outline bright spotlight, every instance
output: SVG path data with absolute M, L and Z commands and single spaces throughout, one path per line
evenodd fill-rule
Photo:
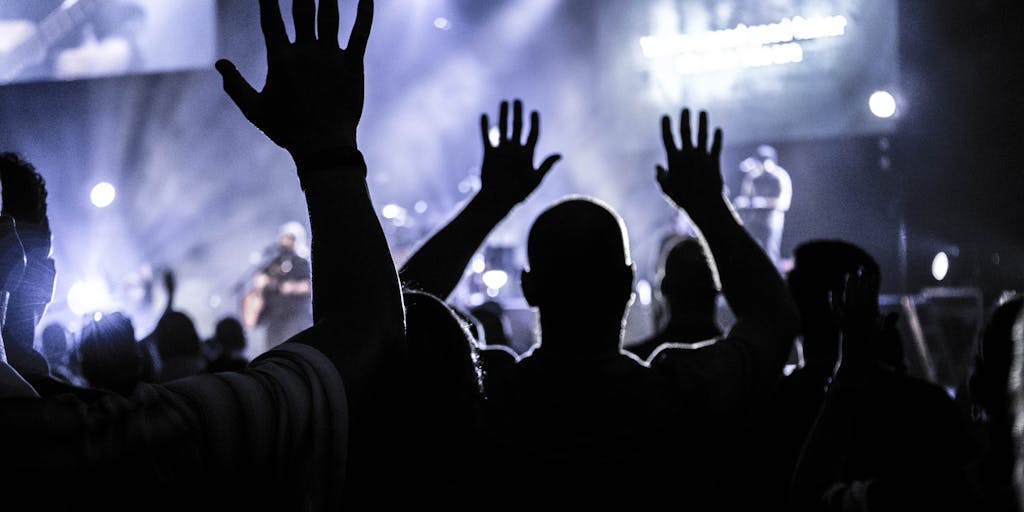
M 444 30 L 448 30 L 450 27 L 450 23 L 448 19 L 444 17 L 437 17 L 434 21 L 434 25 L 437 29 Z
M 637 297 L 641 305 L 646 306 L 651 304 L 653 292 L 651 284 L 647 280 L 641 279 L 636 283 L 636 289 Z
M 869 97 L 869 107 L 871 111 L 876 117 L 883 118 L 891 118 L 896 112 L 897 106 L 896 101 L 892 94 L 886 91 L 876 91 Z
M 70 310 L 77 315 L 83 315 L 101 310 L 107 307 L 110 303 L 110 298 L 105 286 L 97 282 L 89 281 L 77 281 L 70 287 L 67 297 L 67 303 Z
M 931 270 L 933 277 L 938 281 L 944 280 L 948 274 L 950 263 L 948 255 L 944 252 L 939 251 L 934 257 L 932 261 Z
M 382 209 L 382 214 L 384 218 L 389 219 L 396 219 L 401 215 L 402 209 L 400 206 L 393 204 L 386 204 Z
M 501 141 L 500 129 L 496 126 L 492 126 L 488 133 L 488 137 L 490 142 L 492 146 L 497 146 Z
M 509 280 L 508 274 L 502 270 L 491 270 L 483 273 L 481 277 L 483 283 L 487 286 L 489 290 L 498 290 L 507 284 Z
M 473 272 L 477 273 L 481 273 L 485 271 L 486 267 L 486 261 L 482 255 L 477 255 L 471 262 L 471 268 Z
M 116 194 L 115 188 L 112 184 L 105 182 L 100 182 L 93 187 L 90 193 L 90 198 L 93 205 L 98 208 L 104 208 L 110 205 L 114 201 Z

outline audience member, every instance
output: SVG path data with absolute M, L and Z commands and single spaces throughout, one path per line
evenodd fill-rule
M 478 306 L 472 308 L 468 311 L 477 334 L 476 338 L 481 342 L 481 346 L 493 348 L 500 347 L 505 347 L 515 352 L 510 336 L 511 328 L 505 309 L 501 304 L 493 300 L 489 300 Z
M 237 318 L 230 316 L 221 319 L 216 323 L 214 336 L 205 342 L 207 357 L 206 371 L 212 372 L 233 371 L 241 371 L 249 363 L 249 358 L 246 353 L 247 341 L 243 325 Z
M 176 279 L 174 273 L 168 270 L 164 272 L 163 279 L 167 296 L 167 304 L 164 312 L 159 319 L 153 332 L 142 340 L 142 344 L 145 348 L 144 355 L 150 358 L 148 365 L 152 381 L 157 382 L 166 382 L 188 376 L 196 375 L 205 371 L 207 362 L 202 350 L 200 337 L 190 316 L 184 312 L 175 309 Z
M 405 508 L 413 508 L 426 503 L 433 503 L 450 510 L 467 510 L 479 507 L 482 487 L 479 476 L 484 386 L 478 348 L 465 323 L 451 307 L 435 296 L 422 292 L 407 290 L 403 295 L 406 308 L 409 368 L 404 374 L 396 409 L 402 413 L 391 426 L 391 438 L 401 450 L 401 459 L 387 465 L 381 464 L 375 485 L 386 493 L 393 490 L 397 481 L 405 490 L 402 496 L 395 496 L 394 503 Z
M 63 384 L 50 376 L 46 359 L 34 349 L 35 331 L 52 298 L 56 274 L 54 261 L 51 257 L 51 235 L 47 210 L 47 191 L 45 181 L 32 165 L 13 153 L 0 153 L 0 184 L 2 188 L 2 207 L 0 215 L 10 217 L 24 251 L 25 263 L 23 275 L 17 288 L 11 290 L 7 305 L 7 317 L 3 331 L 9 363 L 27 380 L 43 394 L 53 383 L 55 388 L 62 389 Z
M 1000 301 L 990 313 L 978 344 L 975 360 L 968 384 L 968 392 L 975 412 L 973 416 L 979 455 L 972 465 L 971 476 L 973 488 L 980 501 L 979 508 L 986 510 L 1019 510 L 1017 482 L 1013 480 L 1014 466 L 1017 462 L 1018 450 L 1013 439 L 1014 423 L 1020 416 L 1020 411 L 1014 410 L 1011 396 L 1015 375 L 1012 369 L 1015 356 L 1013 327 L 1024 310 L 1024 295 L 1018 294 Z
M 721 133 L 708 153 L 706 116 L 702 115 L 696 148 L 691 140 L 688 111 L 684 111 L 683 149 L 675 148 L 666 117 L 663 128 L 671 170 L 659 170 L 659 181 L 667 195 L 697 220 L 712 248 L 726 258 L 727 295 L 742 318 L 720 348 L 695 351 L 678 345 L 663 347 L 654 369 L 621 350 L 624 317 L 632 294 L 633 271 L 623 221 L 608 207 L 594 198 L 568 197 L 545 211 L 532 223 L 527 248 L 530 267 L 522 276 L 524 297 L 539 311 L 541 342 L 519 359 L 505 351 L 483 350 L 487 395 L 488 472 L 505 482 L 530 474 L 530 483 L 504 499 L 504 505 L 539 503 L 577 506 L 662 504 L 667 499 L 691 505 L 705 504 L 701 490 L 715 446 L 722 448 L 728 437 L 706 435 L 727 424 L 779 375 L 795 331 L 795 310 L 773 265 L 736 220 L 723 196 L 719 160 Z M 468 213 L 498 200 L 475 204 L 476 198 L 413 255 L 401 274 L 407 283 L 421 283 L 433 276 L 432 287 L 445 293 L 455 286 L 474 251 L 509 209 L 489 209 L 489 216 Z M 507 195 L 499 204 L 517 204 L 539 182 L 531 160 L 538 117 L 535 113 L 527 145 L 522 146 L 522 109 L 516 102 L 509 136 L 507 103 L 502 106 L 497 147 L 486 141 L 481 194 Z M 529 186 L 488 188 L 488 170 L 504 169 L 503 177 Z
M 134 326 L 131 320 L 121 312 L 109 314 L 97 314 L 86 322 L 82 330 L 81 340 L 78 346 L 82 368 L 82 374 L 89 386 L 110 390 L 128 397 L 145 378 L 144 359 L 142 349 L 136 339 Z
M 58 322 L 51 322 L 44 327 L 41 334 L 41 345 L 42 353 L 47 361 L 51 375 L 56 378 L 72 384 L 81 384 L 80 373 L 76 368 L 77 356 L 73 355 L 75 350 L 71 345 L 71 334 L 65 326 Z
M 361 0 L 349 45 L 342 51 L 335 36 L 340 21 L 336 2 L 321 2 L 318 23 L 314 1 L 295 2 L 296 42 L 289 42 L 276 0 L 263 0 L 259 4 L 269 60 L 268 81 L 260 93 L 251 88 L 228 61 L 217 62 L 228 92 L 248 119 L 295 158 L 313 229 L 314 313 L 318 324 L 259 357 L 243 372 L 199 375 L 159 385 L 141 384 L 129 398 L 106 393 L 91 401 L 82 396 L 54 396 L 41 399 L 5 399 L 0 417 L 0 435 L 8 441 L 0 477 L 9 490 L 4 503 L 20 508 L 47 495 L 50 509 L 137 509 L 143 507 L 172 510 L 196 506 L 296 510 L 342 509 L 359 490 L 343 484 L 363 469 L 347 456 L 348 449 L 372 440 L 375 418 L 365 412 L 374 401 L 374 387 L 391 376 L 382 373 L 390 354 L 402 350 L 404 316 L 397 274 L 365 184 L 365 167 L 354 140 L 363 98 L 362 61 L 372 17 L 372 0 Z M 62 482 L 64 493 L 40 493 L 55 481 Z
M 827 387 L 794 468 L 790 495 L 791 505 L 799 510 L 969 510 L 973 507 L 967 472 L 971 454 L 971 443 L 961 411 L 941 387 L 894 370 L 887 359 L 888 349 L 882 345 L 888 337 L 881 335 L 883 321 L 879 313 L 879 269 L 872 261 L 851 261 L 849 245 L 832 248 L 833 242 L 819 242 L 798 249 L 790 280 L 796 289 L 803 289 L 808 294 L 799 300 L 803 317 L 813 319 L 838 347 L 839 364 L 827 382 Z M 841 278 L 834 273 L 829 280 L 815 281 L 814 276 L 803 274 L 801 260 L 814 259 L 820 257 L 815 264 L 835 272 L 838 265 L 854 263 L 855 268 L 840 268 Z
M 646 339 L 624 347 L 644 361 L 663 343 L 670 342 L 684 344 L 706 344 L 715 342 L 723 333 L 717 319 L 718 298 L 720 291 L 713 262 L 709 259 L 699 239 L 686 237 L 675 237 L 666 244 L 657 268 L 658 294 L 662 308 L 661 319 L 655 333 Z

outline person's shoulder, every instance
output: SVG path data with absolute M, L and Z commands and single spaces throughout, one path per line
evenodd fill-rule
M 492 368 L 500 371 L 514 366 L 519 359 L 518 355 L 510 348 L 498 345 L 499 346 L 486 346 L 481 348 L 479 352 L 482 362 L 485 366 L 485 369 Z
M 688 381 L 712 371 L 717 362 L 720 358 L 717 354 L 719 350 L 719 346 L 725 339 L 720 337 L 696 343 L 661 343 L 647 360 L 647 365 L 660 374 L 672 378 L 681 378 Z

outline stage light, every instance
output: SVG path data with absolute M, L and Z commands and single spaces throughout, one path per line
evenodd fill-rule
M 490 270 L 483 273 L 481 279 L 489 290 L 498 290 L 505 286 L 508 283 L 509 279 L 507 272 L 500 270 Z
M 933 258 L 931 266 L 932 275 L 936 281 L 940 281 L 944 280 L 948 274 L 950 263 L 949 257 L 945 252 L 940 251 Z
M 414 211 L 419 214 L 423 214 L 427 211 L 429 206 L 426 202 L 421 200 L 422 201 L 417 201 L 414 205 Z
M 114 201 L 116 194 L 116 190 L 112 184 L 105 182 L 100 182 L 93 187 L 90 193 L 90 198 L 93 205 L 98 208 L 104 208 L 110 205 Z
M 77 281 L 70 287 L 67 297 L 67 304 L 69 309 L 76 315 L 82 315 L 104 309 L 110 304 L 110 298 L 105 286 L 98 282 L 92 281 Z
M 450 23 L 448 19 L 444 17 L 437 17 L 434 21 L 434 25 L 437 29 L 444 30 L 448 30 L 450 27 Z
M 492 146 L 497 146 L 501 141 L 500 129 L 496 126 L 492 126 L 488 133 L 488 137 L 490 142 Z
M 896 101 L 892 94 L 886 91 L 876 91 L 869 97 L 869 107 L 871 111 L 876 117 L 883 118 L 889 118 L 895 115 L 897 108 Z
M 646 280 L 642 279 L 637 282 L 636 288 L 637 298 L 640 304 L 644 306 L 650 305 L 652 298 L 652 285 Z
M 486 269 L 486 261 L 482 255 L 478 255 L 474 257 L 471 263 L 471 268 L 473 272 L 478 273 L 483 273 Z
M 382 214 L 384 218 L 392 220 L 398 218 L 402 213 L 402 209 L 400 206 L 393 204 L 386 204 L 382 209 Z

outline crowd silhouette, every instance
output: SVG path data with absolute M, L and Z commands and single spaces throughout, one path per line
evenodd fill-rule
M 336 0 L 295 0 L 291 40 L 277 0 L 260 0 L 260 19 L 268 57 L 266 84 L 256 91 L 229 60 L 217 61 L 224 89 L 244 117 L 293 158 L 312 227 L 312 325 L 249 361 L 245 330 L 237 317 L 222 317 L 210 339 L 202 339 L 190 314 L 175 307 L 175 272 L 164 273 L 168 303 L 153 332 L 137 339 L 131 318 L 120 312 L 90 315 L 79 333 L 45 320 L 60 264 L 51 258 L 51 240 L 44 175 L 15 153 L 1 153 L 0 278 L 0 487 L 9 510 L 239 510 L 503 509 L 627 507 L 631 509 L 852 511 L 899 510 L 1019 510 L 1024 349 L 1024 302 L 1019 295 L 997 304 L 979 342 L 965 411 L 942 387 L 908 374 L 896 316 L 880 311 L 879 284 L 884 270 L 863 248 L 842 239 L 818 239 L 801 242 L 786 276 L 749 233 L 725 193 L 720 165 L 724 131 L 712 128 L 707 112 L 687 109 L 660 119 L 665 161 L 651 172 L 650 186 L 691 219 L 698 235 L 669 238 L 660 259 L 658 285 L 664 316 L 653 335 L 627 347 L 623 337 L 637 279 L 626 221 L 601 198 L 570 194 L 549 205 L 532 221 L 525 245 L 527 264 L 521 275 L 523 297 L 537 313 L 536 344 L 521 355 L 508 347 L 510 325 L 498 303 L 469 309 L 450 300 L 471 261 L 497 226 L 541 186 L 562 155 L 537 156 L 541 115 L 514 99 L 498 105 L 498 141 L 491 140 L 489 115 L 479 118 L 482 146 L 481 189 L 397 269 L 366 183 L 372 171 L 357 148 L 364 96 L 364 56 L 371 32 L 373 1 L 361 0 L 347 46 L 338 44 L 340 17 Z M 715 316 L 722 296 L 735 319 L 726 327 Z M 783 372 L 796 345 L 803 358 L 796 371 Z

